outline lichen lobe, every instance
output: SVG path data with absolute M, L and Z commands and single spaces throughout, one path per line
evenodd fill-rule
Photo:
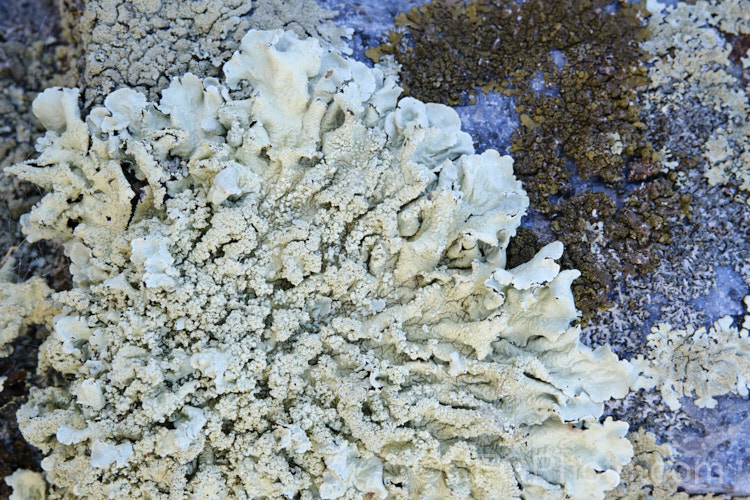
M 476 155 L 456 113 L 445 106 L 398 98 L 401 89 L 382 71 L 345 58 L 328 46 L 281 31 L 250 31 L 224 69 L 226 82 L 187 75 L 173 81 L 157 104 L 130 90 L 116 91 L 82 120 L 73 90 L 49 89 L 39 99 L 56 104 L 41 114 L 49 127 L 39 159 L 12 167 L 15 174 L 50 191 L 23 223 L 30 238 L 61 238 L 71 257 L 74 289 L 54 295 L 62 311 L 42 349 L 42 364 L 64 373 L 69 383 L 34 392 L 18 416 L 25 437 L 47 455 L 42 464 L 53 491 L 87 497 L 117 496 L 167 498 L 167 491 L 198 497 L 446 498 L 519 498 L 524 490 L 559 498 L 599 498 L 619 482 L 619 470 L 632 454 L 623 422 L 597 422 L 604 400 L 625 395 L 633 374 L 606 346 L 591 350 L 579 344 L 570 284 L 579 273 L 560 270 L 561 243 L 546 245 L 531 261 L 509 269 L 505 253 L 529 202 L 513 173 L 512 160 L 491 150 Z M 245 87 L 252 97 L 233 100 L 227 87 Z M 564 458 L 564 467 L 551 466 L 540 457 Z M 123 173 L 123 164 L 134 170 L 137 186 Z

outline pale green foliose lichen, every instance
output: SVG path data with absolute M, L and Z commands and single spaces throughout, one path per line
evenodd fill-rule
M 701 408 L 715 408 L 717 401 L 713 398 L 731 393 L 747 397 L 750 383 L 750 314 L 745 316 L 744 325 L 740 328 L 732 326 L 733 320 L 730 315 L 717 320 L 710 329 L 689 325 L 684 329 L 673 329 L 669 323 L 658 324 L 647 337 L 649 350 L 648 354 L 633 361 L 633 366 L 640 374 L 633 388 L 659 389 L 666 404 L 674 411 L 681 407 L 680 398 L 695 394 L 695 405 Z M 744 300 L 750 312 L 750 295 Z
M 649 71 L 650 87 L 646 109 L 657 108 L 667 115 L 685 106 L 685 102 L 694 99 L 712 113 L 723 116 L 723 123 L 715 128 L 701 147 L 702 153 L 701 163 L 706 177 L 710 184 L 735 184 L 746 193 L 750 193 L 750 99 L 737 75 L 737 64 L 729 60 L 733 47 L 728 38 L 750 35 L 750 0 L 699 0 L 695 2 L 678 2 L 668 7 L 656 0 L 649 0 L 648 7 L 652 12 L 648 26 L 651 35 L 641 46 L 653 56 Z M 745 61 L 748 56 L 741 57 L 742 66 L 747 67 Z M 664 157 L 670 156 L 670 151 L 664 151 Z
M 22 283 L 14 283 L 13 268 L 15 260 L 10 257 L 0 268 L 0 358 L 9 355 L 12 351 L 11 343 L 25 332 L 26 327 L 36 324 L 47 324 L 57 311 L 55 305 L 47 299 L 52 291 L 41 277 L 33 277 Z
M 343 57 L 334 49 L 283 31 L 250 31 L 224 69 L 225 81 L 188 75 L 173 81 L 157 104 L 126 88 L 112 93 L 82 121 L 74 89 L 49 89 L 38 98 L 34 110 L 49 131 L 39 145 L 40 156 L 11 170 L 50 191 L 22 222 L 29 239 L 60 238 L 71 257 L 74 289 L 53 295 L 62 311 L 41 351 L 41 364 L 62 372 L 69 384 L 35 391 L 17 416 L 24 436 L 47 455 L 41 463 L 53 498 L 477 498 L 599 498 L 618 484 L 621 467 L 633 456 L 625 423 L 600 419 L 605 399 L 625 396 L 634 377 L 631 367 L 603 346 L 593 350 L 581 345 L 570 284 L 579 273 L 559 270 L 560 243 L 549 244 L 529 263 L 507 270 L 505 252 L 529 203 L 513 173 L 511 158 L 491 150 L 475 155 L 470 137 L 461 131 L 458 115 L 448 107 L 398 97 L 401 90 L 383 71 Z M 250 98 L 232 101 L 227 88 L 244 87 Z
M 634 456 L 631 462 L 623 468 L 621 484 L 616 488 L 608 492 L 606 496 L 606 500 L 688 500 L 688 494 L 677 491 L 680 483 L 680 474 L 674 469 L 671 459 L 673 452 L 672 448 L 667 444 L 658 444 L 655 435 L 641 429 L 636 432 L 631 432 L 628 437 L 634 447 Z

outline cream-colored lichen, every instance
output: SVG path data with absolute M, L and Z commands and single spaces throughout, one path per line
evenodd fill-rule
M 659 389 L 665 402 L 674 411 L 680 408 L 680 397 L 696 395 L 695 405 L 699 407 L 715 408 L 716 402 L 715 397 L 730 393 L 747 396 L 750 385 L 750 336 L 747 328 L 750 324 L 750 315 L 745 317 L 745 323 L 742 328 L 732 327 L 733 319 L 729 316 L 721 318 L 710 329 L 688 326 L 684 329 L 673 329 L 669 323 L 657 324 L 648 337 L 648 346 L 650 350 L 647 356 L 640 356 L 632 363 L 640 375 L 633 388 Z M 745 301 L 750 310 L 750 296 Z
M 16 261 L 12 258 L 8 258 L 0 270 L 0 357 L 9 355 L 13 351 L 9 344 L 23 333 L 26 327 L 36 324 L 48 324 L 51 319 L 57 312 L 57 308 L 48 298 L 52 291 L 41 277 L 34 277 L 22 283 L 14 283 L 13 268 Z
M 336 13 L 319 7 L 314 0 L 264 0 L 258 3 L 247 0 L 86 0 L 82 16 L 71 19 L 72 29 L 80 39 L 82 55 L 82 82 L 85 86 L 84 97 L 85 103 L 100 102 L 102 97 L 123 86 L 135 89 L 154 99 L 169 85 L 170 79 L 188 72 L 204 77 L 219 75 L 221 67 L 238 47 L 242 35 L 249 29 L 291 29 L 301 36 L 315 36 L 340 48 L 345 46 L 341 38 L 349 36 L 349 31 L 335 26 L 330 20 Z
M 12 488 L 13 492 L 8 498 L 8 500 L 45 500 L 47 497 L 47 484 L 42 474 L 28 470 L 20 469 L 5 478 L 6 484 Z
M 653 57 L 649 75 L 651 88 L 648 94 L 646 109 L 659 109 L 667 115 L 695 99 L 701 105 L 723 116 L 723 122 L 713 131 L 702 147 L 704 173 L 711 185 L 734 183 L 746 192 L 750 192 L 750 99 L 743 89 L 729 56 L 733 47 L 725 35 L 750 35 L 750 0 L 700 0 L 696 2 L 680 2 L 666 7 L 657 1 L 649 2 L 649 7 L 652 12 L 648 26 L 651 37 L 641 44 Z
M 249 20 L 251 28 L 259 30 L 265 30 L 282 29 L 292 31 L 301 37 L 314 36 L 331 44 L 338 50 L 346 54 L 350 54 L 351 50 L 345 40 L 351 37 L 353 29 L 338 26 L 331 20 L 336 16 L 337 12 L 321 8 L 316 0 L 263 0 L 256 2 L 254 10 Z
M 731 500 L 748 500 L 747 497 L 732 496 L 710 493 L 703 495 L 689 494 L 681 490 L 681 484 L 682 478 L 677 469 L 673 449 L 668 443 L 658 444 L 655 434 L 641 430 L 629 433 L 628 438 L 634 447 L 634 456 L 631 462 L 624 467 L 621 473 L 622 480 L 620 485 L 606 494 L 606 500 Z
M 505 251 L 529 203 L 513 172 L 511 158 L 492 151 L 476 154 L 455 110 L 398 96 L 401 89 L 380 70 L 346 58 L 315 40 L 280 31 L 250 31 L 224 68 L 225 81 L 188 75 L 174 80 L 156 104 L 130 89 L 117 90 L 83 120 L 76 107 L 77 91 L 51 88 L 42 95 L 35 109 L 49 131 L 40 145 L 41 156 L 11 170 L 50 191 L 22 223 L 30 239 L 58 237 L 71 255 L 74 288 L 54 295 L 62 310 L 41 352 L 41 363 L 65 374 L 66 385 L 34 391 L 17 416 L 24 436 L 47 455 L 41 462 L 54 497 L 117 498 L 600 498 L 618 483 L 621 468 L 632 456 L 625 423 L 599 419 L 605 399 L 625 396 L 634 373 L 605 346 L 593 350 L 581 345 L 570 284 L 579 273 L 560 270 L 561 243 L 546 246 L 528 263 L 506 270 Z M 232 100 L 227 87 L 246 89 L 249 99 Z
M 607 500 L 682 500 L 687 498 L 687 494 L 677 492 L 680 482 L 679 473 L 672 469 L 671 457 L 673 452 L 672 448 L 667 444 L 657 444 L 655 435 L 642 429 L 627 435 L 633 445 L 634 451 L 633 460 L 623 468 L 621 485 L 606 494 Z
M 132 87 L 155 97 L 160 90 L 168 86 L 170 78 L 189 71 L 206 76 L 216 74 L 225 60 L 222 55 L 235 49 L 242 35 L 249 27 L 247 16 L 252 10 L 252 2 L 244 0 L 200 0 L 187 2 L 179 0 L 86 0 L 80 17 L 73 17 L 73 30 L 80 41 L 82 56 L 82 82 L 86 85 L 83 97 L 86 104 L 99 101 L 102 97 L 123 86 Z

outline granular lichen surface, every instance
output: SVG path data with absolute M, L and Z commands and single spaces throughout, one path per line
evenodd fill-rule
M 608 343 L 621 358 L 646 360 L 643 375 L 661 380 L 656 388 L 631 391 L 626 399 L 606 402 L 605 414 L 629 422 L 635 458 L 621 473 L 623 484 L 606 498 L 687 498 L 689 494 L 749 494 L 744 462 L 747 455 L 747 398 L 719 394 L 743 390 L 730 379 L 712 370 L 704 371 L 717 407 L 696 408 L 691 390 L 707 395 L 700 379 L 708 359 L 742 370 L 738 349 L 704 353 L 702 330 L 721 320 L 723 336 L 743 325 L 743 297 L 750 293 L 750 210 L 747 201 L 747 105 L 750 94 L 747 0 L 671 2 L 649 1 L 643 10 L 626 8 L 625 3 L 564 2 L 604 32 L 588 32 L 550 1 L 535 13 L 511 2 L 472 2 L 463 26 L 475 25 L 483 4 L 511 8 L 521 17 L 506 21 L 499 38 L 517 54 L 523 54 L 528 67 L 508 56 L 517 69 L 494 84 L 462 88 L 453 104 L 479 151 L 490 147 L 524 160 L 516 145 L 538 147 L 523 184 L 534 200 L 529 214 L 508 247 L 506 269 L 531 261 L 544 244 L 557 239 L 565 243 L 562 266 L 582 269 L 584 276 L 572 284 L 576 299 L 588 319 L 581 341 L 593 347 Z M 3 96 L 23 122 L 31 123 L 28 102 L 58 74 L 69 79 L 80 68 L 79 86 L 92 88 L 83 103 L 101 103 L 107 90 L 126 82 L 155 100 L 173 76 L 190 69 L 202 77 L 219 75 L 217 63 L 224 62 L 239 41 L 236 31 L 222 42 L 225 27 L 281 27 L 339 45 L 350 35 L 354 57 L 363 61 L 365 48 L 386 40 L 398 13 L 423 5 L 420 15 L 403 16 L 383 51 L 416 47 L 413 40 L 424 40 L 459 19 L 464 2 L 428 2 L 417 0 L 318 1 L 321 7 L 342 12 L 331 26 L 332 13 L 285 0 L 261 0 L 243 5 L 239 23 L 226 14 L 238 5 L 233 0 L 212 2 L 221 14 L 214 26 L 195 24 L 207 2 L 191 4 L 162 0 L 162 11 L 148 14 L 156 3 L 148 1 L 67 0 L 61 1 L 63 42 L 47 39 L 18 53 Z M 0 285 L 7 295 L 42 283 L 31 276 L 41 273 L 55 290 L 70 288 L 69 262 L 57 259 L 44 242 L 23 243 L 14 222 L 43 192 L 6 176 L 1 187 L 8 193 L 6 245 L 13 249 L 5 263 L 17 257 L 16 274 Z M 45 380 L 33 376 L 38 346 L 54 329 L 54 323 L 27 326 L 34 318 L 25 314 L 3 316 L 21 336 L 12 343 L 13 355 L 3 360 L 0 387 L 10 430 L 17 424 L 12 416 L 34 383 L 60 385 L 59 375 Z M 12 152 L 3 159 L 5 166 L 27 157 L 41 128 L 3 128 Z M 19 470 L 5 480 L 20 496 L 46 489 L 44 477 Z M 670 344 L 676 337 L 688 339 L 683 355 L 659 365 L 666 349 L 655 336 Z M 578 33 L 580 44 L 560 45 L 543 37 L 558 30 L 556 24 Z M 471 54 L 466 45 L 441 60 L 458 75 Z M 93 39 L 80 20 L 86 16 L 88 28 L 100 24 L 115 35 L 112 47 Z M 38 470 L 38 459 L 22 444 L 15 464 Z M 121 167 L 135 193 L 147 187 L 135 177 L 132 160 Z M 96 454 L 124 457 L 125 449 L 96 445 Z M 278 436 L 299 447 L 299 433 L 290 427 Z M 44 348 L 40 375 L 56 360 L 48 348 Z M 430 75 L 433 59 L 423 59 L 413 72 Z M 578 112 L 587 102 L 573 91 L 590 92 L 592 113 Z M 610 90 L 619 86 L 631 99 L 624 107 Z M 572 144 L 550 149 L 552 135 L 567 138 Z M 678 406 L 666 380 L 684 394 L 676 411 L 669 408 Z M 13 470 L 14 456 L 3 455 L 4 475 Z M 505 35 L 516 23 L 526 30 L 511 40 Z M 146 38 L 128 36 L 128 25 L 149 34 Z M 180 432 L 189 430 L 191 410 L 185 410 Z M 143 75 L 158 72 L 157 84 L 143 84 Z M 250 96 L 248 89 L 229 92 L 236 101 Z M 95 73 L 86 61 L 104 63 L 105 72 Z M 171 58 L 179 63 L 165 68 L 153 62 Z M 185 43 L 172 43 L 180 29 L 187 34 Z M 25 10 L 34 0 L 16 3 L 15 13 Z M 26 28 L 21 24 L 7 32 L 11 39 Z M 26 64 L 30 78 L 14 77 Z M 158 269 L 159 256 L 142 264 Z M 634 111 L 635 115 L 617 116 L 612 110 Z M 355 469 L 360 458 L 344 454 Z M 85 383 L 73 392 L 85 399 Z M 542 50 L 523 42 L 528 39 L 544 45 Z M 539 175 L 549 164 L 553 178 Z M 582 137 L 570 131 L 575 128 L 593 136 Z M 154 30 L 167 19 L 169 29 Z M 587 164 L 588 154 L 602 161 Z M 6 310 L 15 303 L 3 298 Z M 386 57 L 384 67 L 396 68 Z M 635 431 L 641 427 L 657 436 Z M 129 212 L 136 195 L 123 210 Z
M 79 89 L 49 88 L 34 101 L 33 112 L 49 130 L 39 145 L 40 157 L 13 166 L 9 171 L 50 191 L 21 221 L 29 240 L 60 239 L 71 257 L 72 289 L 49 297 L 60 312 L 50 322 L 51 333 L 40 349 L 40 368 L 59 372 L 66 379 L 33 393 L 17 415 L 24 437 L 46 454 L 41 465 L 54 495 L 170 498 L 166 493 L 219 498 L 447 498 L 520 498 L 522 492 L 553 498 L 603 499 L 632 455 L 626 424 L 610 419 L 598 422 L 605 400 L 625 395 L 636 373 L 603 345 L 594 349 L 581 345 L 570 284 L 580 273 L 560 268 L 561 242 L 549 243 L 524 264 L 508 269 L 505 252 L 528 206 L 528 198 L 513 173 L 513 159 L 490 150 L 477 155 L 454 109 L 405 97 L 386 67 L 369 68 L 314 38 L 298 38 L 292 31 L 249 31 L 223 68 L 224 80 L 187 74 L 171 82 L 157 103 L 128 87 L 111 93 L 83 119 L 78 108 Z M 233 98 L 229 91 L 252 88 L 249 98 Z M 563 461 L 558 469 L 541 459 Z

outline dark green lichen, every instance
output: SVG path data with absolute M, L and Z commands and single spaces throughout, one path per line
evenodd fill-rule
M 533 211 L 550 219 L 551 231 L 537 234 L 538 243 L 559 239 L 567 246 L 563 264 L 581 270 L 582 276 L 574 285 L 574 294 L 585 319 L 608 304 L 608 297 L 619 274 L 651 271 L 657 259 L 656 246 L 668 241 L 670 222 L 684 214 L 688 201 L 676 196 L 672 180 L 660 172 L 639 108 L 637 90 L 646 83 L 646 65 L 638 42 L 646 36 L 642 8 L 623 1 L 615 5 L 609 0 L 528 0 L 520 3 L 510 0 L 437 0 L 399 15 L 395 21 L 400 28 L 389 34 L 386 43 L 367 52 L 376 61 L 382 54 L 392 54 L 401 65 L 401 78 L 407 94 L 423 100 L 454 105 L 473 102 L 476 92 L 496 91 L 515 97 L 521 125 L 513 136 L 510 150 L 515 159 L 515 169 L 530 197 Z M 509 249 L 511 260 L 531 252 L 521 246 L 535 247 L 527 233 Z M 580 189 L 581 180 L 601 183 L 607 192 Z

